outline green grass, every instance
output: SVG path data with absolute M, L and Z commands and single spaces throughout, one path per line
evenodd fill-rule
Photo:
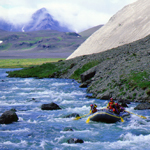
M 59 41 L 62 41 L 62 37 L 57 37 Z
M 150 88 L 150 73 L 149 73 L 145 71 L 141 72 L 137 72 L 131 73 L 130 77 L 128 79 L 128 83 L 132 86 L 130 87 L 135 87 L 136 86 L 143 89 Z
M 150 73 L 145 71 L 141 72 L 133 72 L 126 77 L 122 78 L 123 76 L 121 77 L 120 81 L 121 83 L 126 85 L 126 90 L 130 90 L 132 91 L 136 88 L 140 88 L 144 90 L 145 89 L 150 88 Z
M 70 78 L 77 80 L 81 79 L 80 78 L 80 75 L 91 68 L 99 64 L 100 63 L 96 60 L 91 62 L 90 62 L 82 66 L 82 68 L 77 69 L 74 73 Z
M 19 41 L 21 44 L 22 42 L 34 44 L 42 39 L 44 37 L 37 37 L 35 38 L 34 39 L 34 40 L 23 41 Z
M 29 77 L 44 78 L 48 78 L 53 77 L 54 74 L 56 78 L 58 74 L 58 76 L 61 74 L 65 73 L 66 69 L 66 68 L 63 67 L 63 63 L 59 62 L 52 62 L 54 63 L 45 63 L 41 65 L 37 66 L 33 66 L 28 68 L 24 68 L 24 69 L 11 72 L 10 71 L 8 76 L 11 77 L 20 77 L 25 78 Z M 59 66 L 58 64 L 59 63 Z
M 6 50 L 10 48 L 12 45 L 11 43 L 4 44 L 4 43 L 0 45 L 0 49 L 2 50 Z
M 57 62 L 59 60 L 65 60 L 61 58 L 38 58 L 36 59 L 0 59 L 0 68 L 21 68 L 30 67 L 34 65 L 40 65 L 47 62 Z

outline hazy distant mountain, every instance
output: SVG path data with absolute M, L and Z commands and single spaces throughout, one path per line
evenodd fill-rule
M 115 14 L 103 27 L 98 30 L 93 34 L 76 50 L 67 59 L 70 59 L 79 56 L 85 55 L 102 52 L 116 47 L 136 41 L 145 37 L 150 34 L 150 1 L 148 0 L 139 0 L 131 4 L 126 6 Z
M 46 9 L 47 8 L 44 8 L 37 10 L 32 16 L 31 20 L 26 24 L 19 25 L 15 25 L 15 23 L 13 24 L 2 19 L 0 19 L 0 29 L 8 31 L 29 31 L 46 30 L 53 30 L 65 32 L 71 32 L 71 30 L 70 30 L 66 27 L 61 26 L 59 22 L 52 17 Z
M 50 15 L 46 9 L 47 8 L 43 8 L 37 11 L 32 15 L 32 19 L 31 20 L 28 24 L 24 26 L 23 30 L 25 31 L 29 31 L 44 30 L 54 30 L 66 32 L 71 31 L 66 27 L 62 27 L 58 21 L 54 20 L 52 16 Z
M 1 19 L 0 20 L 0 29 L 2 30 L 11 31 L 12 27 L 12 24 L 6 22 L 5 20 Z

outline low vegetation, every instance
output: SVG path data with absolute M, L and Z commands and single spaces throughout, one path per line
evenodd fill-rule
M 60 58 L 38 58 L 36 59 L 0 59 L 0 68 L 22 68 L 29 67 L 37 65 L 42 65 L 43 63 L 52 62 L 58 62 L 56 61 L 60 60 Z M 62 61 L 63 59 L 61 57 Z

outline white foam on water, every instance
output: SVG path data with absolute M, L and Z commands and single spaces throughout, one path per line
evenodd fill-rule
M 51 86 L 65 86 L 71 84 L 66 82 L 67 83 L 61 83 L 55 82 L 57 83 L 52 83 Z
M 2 96 L 1 99 L 6 99 L 6 96 Z
M 33 120 L 30 119 L 26 121 L 29 123 L 37 124 L 38 122 L 35 120 L 31 121 Z
M 145 120 L 136 116 L 131 116 L 130 121 L 128 125 L 129 126 L 124 126 L 120 125 L 119 127 L 125 130 L 129 130 L 134 129 L 139 130 L 140 129 L 144 130 L 148 130 L 149 127 L 150 129 L 150 124 Z
M 36 79 L 32 78 L 26 78 L 22 81 L 25 82 L 26 85 L 31 85 L 29 84 L 35 80 Z
M 52 118 L 46 121 L 51 122 L 60 122 L 61 123 L 68 122 L 72 121 L 72 118 Z
M 8 94 L 12 92 L 13 91 L 8 90 L 10 91 L 0 91 L 0 93 L 4 94 Z
M 90 109 L 90 107 L 89 106 L 83 105 L 81 108 L 81 106 L 73 108 L 71 107 L 69 107 L 65 110 L 68 112 L 82 112 L 84 116 L 84 113 L 89 113 Z
M 66 100 L 64 100 L 59 104 L 72 104 L 76 102 L 74 100 L 70 101 Z
M 21 140 L 20 143 L 14 143 L 10 141 L 8 141 L 1 143 L 0 144 L 8 145 L 12 145 L 12 146 L 21 148 L 22 147 L 26 147 L 27 146 L 27 142 L 25 140 Z
M 54 140 L 58 143 L 63 139 L 66 137 L 63 135 L 64 136 L 56 137 Z
M 0 129 L 0 133 L 5 133 L 3 132 L 12 133 L 25 132 L 29 132 L 31 130 L 29 128 L 25 128 L 23 129 L 11 130 L 3 130 L 5 131 L 1 130 Z
M 78 131 L 80 130 L 68 131 L 61 131 L 59 132 L 64 134 L 73 133 L 74 132 L 75 133 L 88 134 L 92 134 L 92 135 L 99 134 L 99 132 L 93 132 L 93 130 L 89 129 L 91 130 L 84 130 Z M 94 133 L 95 134 L 93 134 L 93 133 Z
M 94 142 L 86 141 L 83 143 L 90 145 L 88 144 L 92 145 L 91 144 L 95 146 L 96 147 L 101 147 L 103 149 L 112 149 L 110 150 L 114 149 L 112 150 L 120 149 L 118 150 L 126 149 L 137 150 L 141 149 L 140 150 L 148 148 L 150 145 L 149 140 L 150 142 L 150 135 L 142 135 L 136 136 L 138 135 L 133 135 L 132 133 L 128 133 L 124 135 L 123 133 L 120 137 L 121 140 L 120 140 L 113 142 Z
M 46 140 L 42 140 L 40 143 L 39 147 L 41 147 L 42 149 L 46 149 L 44 147 L 48 141 Z

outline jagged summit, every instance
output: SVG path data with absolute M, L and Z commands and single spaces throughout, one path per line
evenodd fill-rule
M 21 31 L 25 32 L 29 31 L 46 30 L 54 30 L 64 32 L 70 32 L 71 30 L 66 26 L 61 26 L 59 21 L 55 20 L 51 14 L 49 14 L 48 10 L 46 8 L 42 8 L 38 10 L 32 15 L 32 16 L 30 20 L 30 21 L 25 24 L 18 24 L 20 25 L 15 24 L 15 21 L 14 23 L 10 23 L 10 22 L 6 20 L 8 19 L 4 20 L 1 17 L 0 20 L 0 29 L 8 31 L 17 31 L 21 32 Z
M 30 22 L 29 21 L 28 25 L 25 26 L 23 30 L 26 31 L 44 30 L 54 30 L 66 32 L 70 30 L 69 29 L 65 27 L 62 27 L 59 23 L 58 21 L 54 20 L 52 16 L 49 13 L 46 8 L 42 8 L 38 10 L 32 15 L 32 18 Z
M 109 20 L 107 24 L 106 24 L 101 28 L 93 34 L 76 50 L 66 59 L 70 59 L 78 56 L 85 55 L 102 52 L 103 51 L 109 50 L 109 49 L 117 47 L 143 38 L 150 34 L 150 1 L 148 0 L 139 0 L 127 6 L 126 6 L 118 12 Z

